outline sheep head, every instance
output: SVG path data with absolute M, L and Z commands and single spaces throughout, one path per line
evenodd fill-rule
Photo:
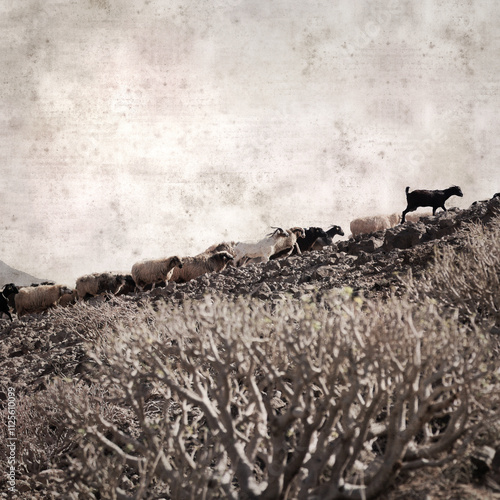
M 175 267 L 182 268 L 182 262 L 180 258 L 176 256 L 175 256 L 171 258 L 170 263 L 170 267 L 173 268 Z

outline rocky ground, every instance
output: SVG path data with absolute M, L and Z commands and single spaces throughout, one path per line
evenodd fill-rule
M 180 303 L 188 299 L 198 299 L 209 293 L 217 293 L 227 297 L 250 296 L 272 301 L 292 296 L 299 297 L 306 295 L 317 298 L 328 290 L 349 287 L 354 292 L 382 300 L 392 294 L 401 294 L 409 269 L 416 276 L 432 261 L 436 248 L 451 246 L 459 249 L 464 240 L 462 229 L 468 224 L 474 222 L 486 223 L 500 212 L 500 195 L 477 203 L 465 210 L 452 209 L 432 217 L 425 217 L 418 222 L 400 225 L 388 230 L 360 236 L 336 243 L 322 250 L 260 264 L 254 264 L 239 268 L 230 267 L 222 272 L 203 276 L 186 284 L 173 284 L 144 293 L 118 297 L 92 299 L 91 301 L 66 308 L 63 315 L 54 311 L 35 315 L 27 315 L 12 322 L 0 318 L 0 405 L 5 405 L 7 388 L 12 386 L 19 395 L 43 390 L 54 377 L 84 377 L 88 365 L 79 331 L 79 322 L 92 320 L 92 312 L 103 307 L 112 314 L 119 316 L 123 311 L 132 312 L 149 302 L 164 301 Z

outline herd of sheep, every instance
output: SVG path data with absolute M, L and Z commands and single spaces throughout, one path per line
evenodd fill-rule
M 213 245 L 197 256 L 180 258 L 176 256 L 135 263 L 132 267 L 131 274 L 97 273 L 86 275 L 77 279 L 75 288 L 71 289 L 63 285 L 51 284 L 34 285 L 27 287 L 18 287 L 11 283 L 4 286 L 0 296 L 0 317 L 4 312 L 12 322 L 11 308 L 20 317 L 25 314 L 38 313 L 57 305 L 64 306 L 92 297 L 104 294 L 120 295 L 164 285 L 169 282 L 184 283 L 207 273 L 223 271 L 228 265 L 241 266 L 251 263 L 258 263 L 319 249 L 331 244 L 335 235 L 343 236 L 345 232 L 338 226 L 333 226 L 327 231 L 317 227 L 293 227 L 289 229 L 275 228 L 273 232 L 257 242 L 226 242 Z M 444 203 L 451 195 L 462 196 L 462 192 L 459 187 L 454 186 L 445 190 L 428 191 L 419 189 L 411 192 L 406 188 L 407 206 L 402 215 L 374 216 L 355 219 L 349 224 L 352 236 L 388 229 L 407 220 L 411 222 L 419 219 L 406 216 L 411 212 L 422 206 L 432 207 L 434 215 L 438 207 L 446 210 Z

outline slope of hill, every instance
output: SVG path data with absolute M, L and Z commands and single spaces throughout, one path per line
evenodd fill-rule
M 436 250 L 448 248 L 458 252 L 466 246 L 468 235 L 465 229 L 472 223 L 489 224 L 500 217 L 500 195 L 488 200 L 475 203 L 466 210 L 455 209 L 387 230 L 341 241 L 321 251 L 238 268 L 229 267 L 222 272 L 203 276 L 184 284 L 173 284 L 147 292 L 108 299 L 98 298 L 66 308 L 60 308 L 41 314 L 27 315 L 12 322 L 0 318 L 0 410 L 4 411 L 8 387 L 13 388 L 26 415 L 17 414 L 20 428 L 31 419 L 43 426 L 45 416 L 28 410 L 31 398 L 40 398 L 56 379 L 66 379 L 86 381 L 94 366 L 84 341 L 101 339 L 107 325 L 139 315 L 148 304 L 154 308 L 164 303 L 175 309 L 191 301 L 204 300 L 207 294 L 215 294 L 231 301 L 237 298 L 253 298 L 274 304 L 289 298 L 308 298 L 316 302 L 333 289 L 348 290 L 350 294 L 381 301 L 403 294 L 409 271 L 414 277 L 421 275 L 435 259 Z M 67 462 L 56 455 L 61 451 L 53 451 L 53 456 L 43 458 L 44 466 L 35 474 L 22 476 L 17 482 L 17 487 L 33 493 L 32 498 L 47 498 L 44 486 L 50 474 L 64 475 L 63 470 L 55 470 Z M 496 447 L 497 453 L 491 471 L 487 466 L 489 486 L 487 490 L 466 491 L 462 489 L 450 496 L 443 495 L 438 498 L 462 498 L 466 492 L 468 498 L 495 498 L 500 489 L 500 438 L 490 445 Z M 433 477 L 429 474 L 419 483 L 423 497 L 436 493 L 429 484 Z M 402 497 L 396 493 L 390 498 L 406 498 L 401 488 Z M 6 479 L 0 478 L 0 491 Z M 38 451 L 30 448 L 29 453 L 36 455 Z M 36 488 L 41 492 L 38 497 L 33 492 Z
M 37 278 L 26 273 L 13 268 L 8 265 L 2 261 L 0 261 L 0 287 L 2 287 L 8 283 L 14 283 L 19 286 L 27 286 L 33 283 L 40 283 L 46 280 Z

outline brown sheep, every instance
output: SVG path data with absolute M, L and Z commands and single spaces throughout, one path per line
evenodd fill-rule
M 133 265 L 131 273 L 134 280 L 137 286 L 142 289 L 147 285 L 151 284 L 153 289 L 156 283 L 170 280 L 174 269 L 182 268 L 183 264 L 177 255 L 171 257 L 140 262 Z
M 182 260 L 183 263 L 182 268 L 175 267 L 168 281 L 179 283 L 187 282 L 200 276 L 207 273 L 222 271 L 233 259 L 233 255 L 225 250 L 220 252 L 210 253 L 203 253 L 193 257 L 184 257 Z
M 218 252 L 225 251 L 229 252 L 230 254 L 234 256 L 235 254 L 234 247 L 236 243 L 233 241 L 229 242 L 223 242 L 218 244 L 214 244 L 209 247 L 203 252 L 198 255 L 207 254 L 213 254 Z
M 77 290 L 75 289 L 71 290 L 71 292 L 63 295 L 62 295 L 58 302 L 58 305 L 62 307 L 66 307 L 68 306 L 76 303 L 78 296 Z
M 104 273 L 95 273 L 83 276 L 77 279 L 76 284 L 77 295 L 79 300 L 82 300 L 87 297 L 97 295 L 108 292 L 115 294 L 122 288 L 127 278 L 123 275 L 106 272 Z
M 15 304 L 16 312 L 19 317 L 25 314 L 41 312 L 51 307 L 56 306 L 62 296 L 66 294 L 71 294 L 73 291 L 62 285 L 41 285 L 36 287 L 27 287 L 20 289 L 18 294 L 15 297 Z

